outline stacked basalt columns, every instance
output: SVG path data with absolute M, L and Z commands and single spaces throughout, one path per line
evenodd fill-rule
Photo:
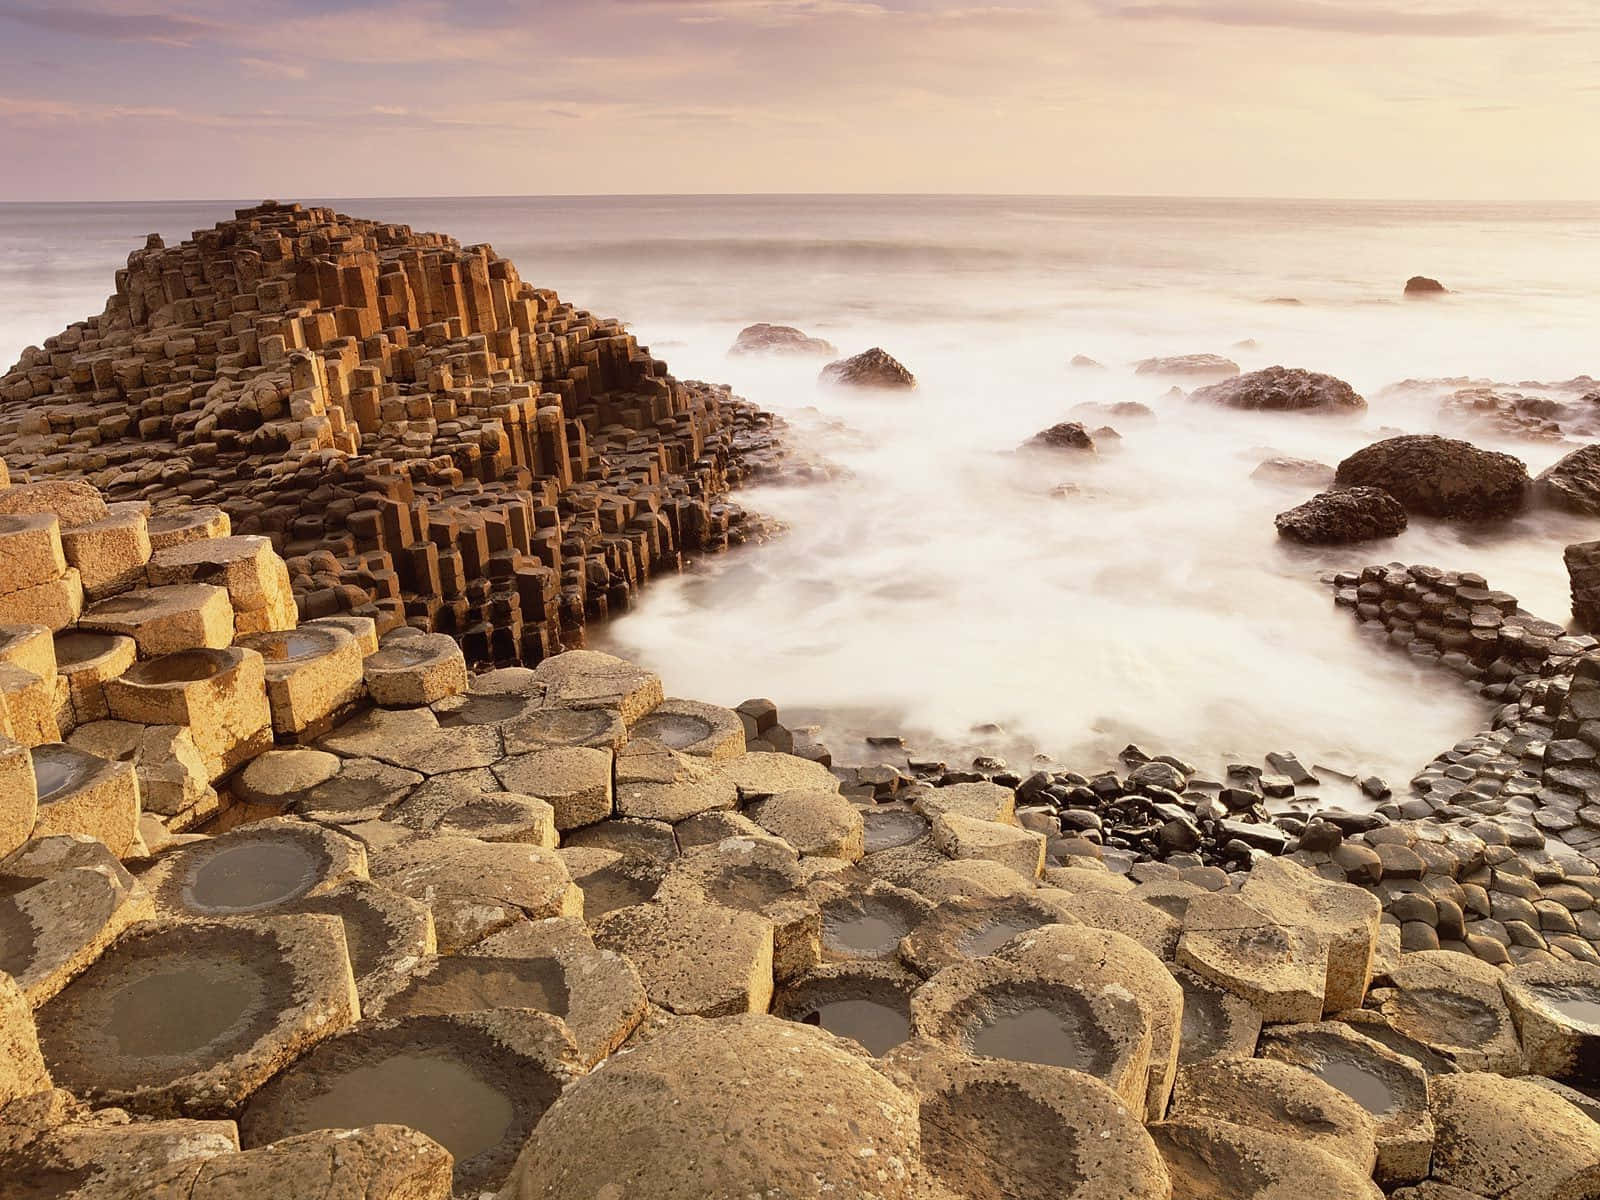
M 269 201 L 169 249 L 155 234 L 129 260 L 104 311 L 29 349 L 0 383 L 0 451 L 34 480 L 84 477 L 114 500 L 143 499 L 158 513 L 200 502 L 222 506 L 238 534 L 264 534 L 288 561 L 302 618 L 351 613 L 456 636 L 474 663 L 536 662 L 563 644 L 581 644 L 584 622 L 624 607 L 651 573 L 679 568 L 684 554 L 721 549 L 748 536 L 744 515 L 724 494 L 773 458 L 771 417 L 719 387 L 678 381 L 616 321 L 595 317 L 521 281 L 515 266 L 485 246 L 463 247 L 448 236 Z

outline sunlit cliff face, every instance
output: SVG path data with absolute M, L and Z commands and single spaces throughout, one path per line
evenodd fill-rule
M 860 191 L 1367 196 L 1579 200 L 1600 195 L 1600 13 L 1590 0 L 1017 0 L 639 0 L 320 3 L 253 0 L 10 0 L 0 5 L 0 153 L 8 163 L 0 199 L 649 192 Z

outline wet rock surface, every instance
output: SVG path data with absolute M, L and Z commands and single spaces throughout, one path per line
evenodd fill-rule
M 1524 465 L 1510 455 L 1480 449 L 1464 441 L 1430 435 L 1405 435 L 1374 443 L 1343 460 L 1336 469 L 1336 483 L 1343 487 L 1370 486 L 1386 490 L 1412 513 L 1446 519 L 1480 520 L 1509 517 L 1523 508 L 1531 485 Z
M 1349 413 L 1365 411 L 1367 402 L 1347 383 L 1330 375 L 1300 369 L 1275 366 L 1246 374 L 1198 389 L 1191 394 L 1191 400 L 1237 409 L 1274 412 Z
M 874 347 L 856 355 L 830 363 L 823 368 L 820 377 L 824 382 L 849 387 L 895 390 L 911 389 L 916 386 L 915 376 L 882 348 Z
M 1408 521 L 1403 506 L 1383 488 L 1359 486 L 1322 493 L 1275 518 L 1275 525 L 1280 535 L 1291 540 L 1312 544 L 1341 544 L 1396 536 L 1405 530 Z

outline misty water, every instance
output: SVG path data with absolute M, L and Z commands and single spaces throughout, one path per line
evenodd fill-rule
M 681 377 L 719 381 L 787 419 L 797 456 L 830 462 L 838 474 L 826 483 L 747 489 L 738 502 L 787 524 L 783 538 L 699 563 L 690 575 L 653 581 L 633 610 L 590 640 L 660 670 L 671 693 L 730 703 L 758 694 L 778 700 L 786 721 L 816 720 L 843 758 L 870 756 L 860 737 L 895 731 L 950 759 L 996 747 L 1020 765 L 1036 750 L 1081 770 L 1105 766 L 1129 739 L 1216 767 L 1277 750 L 1402 781 L 1436 753 L 1487 724 L 1490 708 L 1451 676 L 1364 635 L 1318 580 L 1321 571 L 1396 559 L 1482 573 L 1541 617 L 1568 619 L 1562 545 L 1597 533 L 1594 522 L 1539 513 L 1489 528 L 1417 520 L 1395 541 L 1315 551 L 1280 542 L 1272 518 L 1315 490 L 1250 479 L 1263 457 L 1288 454 L 1329 463 L 1392 432 L 1461 432 L 1439 414 L 1440 391 L 1385 392 L 1405 378 L 1463 376 L 1515 383 L 1597 373 L 1592 267 L 1600 258 L 1600 209 L 1240 201 L 773 197 L 337 201 L 337 208 L 490 242 L 531 280 L 594 312 L 619 316 Z M 113 269 L 154 229 L 172 240 L 230 214 L 231 204 L 0 206 L 0 359 L 102 305 Z M 1278 363 L 1338 374 L 1369 398 L 1370 411 L 1354 420 L 1225 411 L 1166 394 L 1171 381 L 1133 373 L 1138 358 L 1202 352 L 1225 354 L 1247 370 Z M 850 353 L 879 344 L 914 371 L 920 386 L 909 394 L 854 393 L 818 384 L 820 360 L 726 356 L 738 328 L 757 320 L 794 324 Z M 1123 436 L 1092 459 L 1014 453 L 1018 444 L 1083 402 L 1148 404 L 1152 418 L 1109 421 Z M 1472 435 L 1474 442 L 1515 453 L 1537 472 L 1574 446 Z M 1454 293 L 1432 303 L 1402 300 L 1405 278 L 1437 275 Z M 1106 364 L 1099 370 L 1068 366 L 1077 353 Z

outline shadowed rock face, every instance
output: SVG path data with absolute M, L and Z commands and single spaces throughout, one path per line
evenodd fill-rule
M 1600 516 L 1600 445 L 1588 445 L 1570 453 L 1536 477 L 1534 487 L 1537 500 L 1546 505 L 1589 516 Z
M 1326 492 L 1276 517 L 1275 523 L 1280 535 L 1291 540 L 1312 544 L 1338 544 L 1396 536 L 1406 528 L 1407 516 L 1401 504 L 1380 487 L 1357 487 L 1351 489 Z
M 514 265 L 484 246 L 319 208 L 265 202 L 169 248 L 158 237 L 132 254 L 105 309 L 31 349 L 0 380 L 1 453 L 38 482 L 6 490 L 0 512 L 57 511 L 65 528 L 106 518 L 105 499 L 149 501 L 162 537 L 197 498 L 224 510 L 235 535 L 266 535 L 287 560 L 295 600 L 306 619 L 351 611 L 378 618 L 380 631 L 406 620 L 460 638 L 471 662 L 535 662 L 559 647 L 563 632 L 620 606 L 652 572 L 676 569 L 682 552 L 716 550 L 743 539 L 744 514 L 715 502 L 772 451 L 772 418 L 720 388 L 677 380 L 616 321 L 596 317 L 522 281 Z M 94 448 L 69 440 L 86 423 L 104 435 Z
M 828 364 L 821 373 L 821 379 L 825 382 L 846 386 L 888 389 L 908 389 L 916 386 L 916 381 L 911 372 L 881 348 L 874 347 L 857 355 Z
M 1410 513 L 1448 519 L 1478 520 L 1508 517 L 1522 509 L 1530 484 L 1525 465 L 1510 455 L 1480 449 L 1466 442 L 1432 435 L 1408 435 L 1382 440 L 1353 454 L 1338 465 L 1335 480 L 1340 487 L 1377 486 L 1394 496 Z
M 1265 411 L 1336 413 L 1365 411 L 1367 402 L 1347 383 L 1330 375 L 1294 368 L 1273 366 L 1196 390 L 1190 398 L 1231 408 Z

